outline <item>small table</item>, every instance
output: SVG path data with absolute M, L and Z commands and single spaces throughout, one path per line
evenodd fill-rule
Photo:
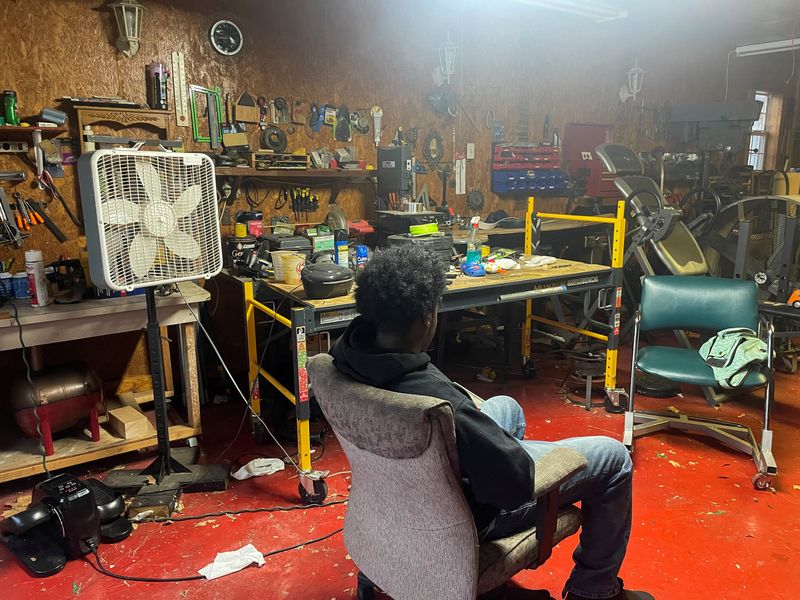
M 147 319 L 144 294 L 118 298 L 86 300 L 75 304 L 52 305 L 34 309 L 29 303 L 17 307 L 25 346 L 29 347 L 146 329 Z M 210 293 L 192 283 L 184 282 L 178 285 L 182 293 L 157 298 L 158 315 L 160 326 L 176 326 L 188 422 L 175 424 L 169 427 L 170 440 L 186 439 L 201 434 L 200 405 L 200 377 L 198 372 L 195 318 L 185 303 L 183 297 L 197 314 L 200 303 L 209 300 Z M 47 458 L 48 469 L 55 470 L 155 445 L 155 435 L 130 440 L 117 438 L 101 428 L 100 442 L 74 437 L 64 437 L 54 440 L 55 454 Z M 37 441 L 25 437 L 17 430 L 0 432 L 0 483 L 43 472 Z M 20 349 L 19 330 L 10 308 L 11 316 L 0 316 L 0 351 Z

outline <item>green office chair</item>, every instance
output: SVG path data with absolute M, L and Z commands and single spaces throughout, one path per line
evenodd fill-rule
M 759 331 L 758 296 L 756 283 L 749 281 L 705 277 L 651 276 L 644 279 L 640 307 L 635 316 L 629 400 L 625 418 L 624 443 L 632 453 L 634 438 L 653 432 L 672 428 L 711 436 L 726 445 L 749 454 L 756 464 L 757 472 L 752 481 L 756 489 L 768 489 L 778 470 L 772 452 L 772 432 L 770 428 L 770 413 L 773 400 L 772 356 L 773 327 L 766 324 L 768 353 L 767 363 L 762 370 L 753 370 L 745 378 L 740 389 L 744 392 L 766 386 L 764 427 L 760 446 L 749 427 L 740 424 L 678 414 L 634 410 L 637 371 L 662 377 L 673 382 L 703 386 L 718 387 L 713 372 L 696 349 L 667 346 L 639 346 L 640 333 L 661 330 L 684 330 L 712 334 L 726 328 L 745 327 Z

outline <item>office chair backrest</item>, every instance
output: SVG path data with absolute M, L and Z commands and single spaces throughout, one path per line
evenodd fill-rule
M 390 392 L 356 382 L 336 370 L 331 355 L 321 354 L 308 359 L 309 381 L 326 418 L 346 453 L 352 472 L 352 482 L 345 522 L 345 544 L 356 565 L 371 579 L 393 597 L 418 598 L 474 598 L 477 585 L 478 543 L 474 520 L 461 487 L 452 408 L 448 402 L 435 398 Z
M 640 305 L 641 317 L 640 330 L 674 329 L 714 332 L 733 327 L 746 327 L 756 331 L 758 326 L 758 290 L 756 284 L 750 281 L 706 277 L 652 276 L 644 279 Z

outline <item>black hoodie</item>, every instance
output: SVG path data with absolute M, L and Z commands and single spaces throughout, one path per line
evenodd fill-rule
M 362 383 L 391 391 L 430 396 L 448 401 L 453 408 L 458 452 L 465 493 L 475 516 L 479 533 L 489 525 L 500 509 L 511 510 L 532 499 L 534 463 L 527 453 L 513 437 L 477 408 L 473 401 L 430 362 L 430 357 L 425 353 L 401 353 L 387 352 L 375 347 L 375 330 L 372 324 L 362 317 L 356 317 L 330 351 L 335 366 L 343 373 Z

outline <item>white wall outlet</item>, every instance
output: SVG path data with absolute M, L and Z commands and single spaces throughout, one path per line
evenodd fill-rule
M 467 143 L 466 148 L 466 158 L 470 160 L 475 158 L 475 144 L 473 143 Z

